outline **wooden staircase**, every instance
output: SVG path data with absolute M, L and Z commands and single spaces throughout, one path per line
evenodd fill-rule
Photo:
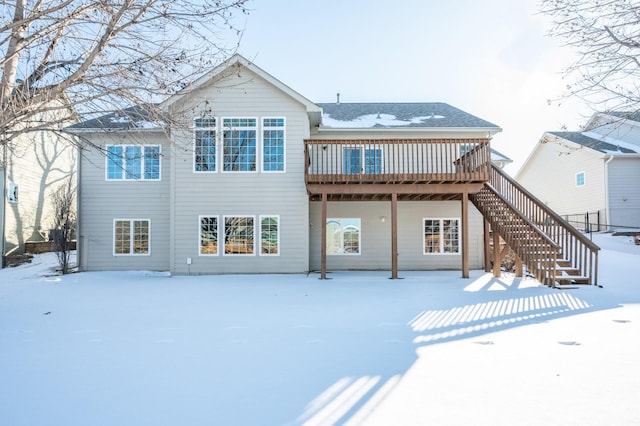
M 514 252 L 531 273 L 543 284 L 558 288 L 580 284 L 597 285 L 597 270 L 598 252 L 600 248 L 498 168 L 492 165 L 490 180 L 478 193 L 470 195 L 470 199 L 493 229 L 495 245 L 498 234 Z

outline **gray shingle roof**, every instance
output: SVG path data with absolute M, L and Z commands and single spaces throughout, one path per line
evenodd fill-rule
M 586 136 L 580 132 L 558 132 L 554 131 L 549 133 L 578 144 L 598 151 L 604 153 L 618 152 L 625 153 L 635 153 L 635 151 L 615 145 L 593 138 Z
M 636 112 L 626 111 L 628 112 L 621 111 L 623 112 L 607 112 L 607 114 L 617 117 L 637 122 L 640 122 L 640 112 Z
M 152 111 L 154 106 L 153 104 L 145 104 L 127 108 L 120 111 L 113 112 L 100 117 L 80 122 L 67 128 L 71 130 L 85 129 L 116 130 L 160 128 L 162 124 L 156 116 L 154 119 Z
M 433 102 L 431 103 L 317 103 L 323 110 L 323 126 L 327 127 L 376 128 L 425 127 L 450 128 L 498 128 L 498 126 L 445 103 Z

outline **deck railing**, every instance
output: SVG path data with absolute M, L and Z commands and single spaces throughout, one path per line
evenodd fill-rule
M 581 270 L 579 275 L 594 285 L 597 285 L 598 264 L 598 253 L 600 248 L 588 238 L 557 214 L 497 167 L 492 167 L 490 183 L 494 190 L 539 228 L 553 241 L 562 248 L 562 258 L 574 268 Z
M 382 140 L 305 140 L 305 155 L 307 167 L 305 178 L 307 183 L 383 183 L 436 182 L 447 183 L 470 182 L 485 182 L 489 179 L 491 162 L 489 141 L 485 139 L 384 139 Z

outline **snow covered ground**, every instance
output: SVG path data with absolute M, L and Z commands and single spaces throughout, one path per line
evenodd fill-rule
M 603 250 L 600 255 L 600 282 L 605 288 L 589 287 L 558 291 L 541 286 L 532 279 L 495 278 L 476 270 L 470 279 L 461 279 L 459 271 L 402 273 L 402 280 L 389 280 L 387 272 L 330 273 L 332 280 L 320 281 L 317 274 L 297 275 L 170 277 L 163 273 L 137 272 L 79 273 L 62 277 L 52 273 L 53 255 L 37 256 L 31 264 L 0 270 L 0 425 L 299 425 L 348 424 L 381 425 L 640 425 L 640 246 L 633 245 L 630 237 L 593 236 Z

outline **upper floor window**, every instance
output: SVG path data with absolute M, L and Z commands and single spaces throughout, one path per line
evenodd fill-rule
M 459 219 L 437 219 L 425 218 L 423 222 L 424 254 L 456 254 L 460 252 Z
M 110 145 L 106 147 L 107 151 L 106 159 L 107 163 L 107 180 L 160 180 L 160 145 Z
M 194 155 L 194 170 L 197 172 L 214 172 L 217 170 L 216 165 L 216 122 L 215 118 L 197 118 L 194 123 L 195 124 L 194 135 L 195 142 Z
M 577 187 L 586 185 L 585 184 L 585 172 L 580 172 L 576 174 L 576 185 Z
M 263 118 L 263 171 L 285 171 L 285 122 L 284 118 Z
M 345 147 L 343 150 L 343 172 L 346 174 L 361 174 L 359 173 L 371 174 L 382 173 L 382 150 L 379 148 L 372 148 L 368 147 L 364 148 L 358 147 Z
M 228 172 L 233 172 L 237 171 L 244 172 L 249 172 L 256 171 L 257 118 L 223 118 L 223 171 Z

